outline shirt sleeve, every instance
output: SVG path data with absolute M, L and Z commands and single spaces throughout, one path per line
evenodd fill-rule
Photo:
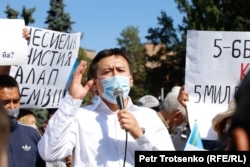
M 160 139 L 162 138 L 154 138 L 154 139 L 146 134 L 145 134 L 141 137 L 138 139 L 136 139 L 137 144 L 141 147 L 141 150 L 146 151 L 156 151 L 161 150 L 170 151 L 174 151 L 175 149 L 173 145 L 173 143 L 170 136 L 167 131 L 163 132 L 166 133 L 163 138 L 167 139 L 165 140 Z
M 142 126 L 144 126 L 145 132 L 140 138 L 136 139 L 136 143 L 140 146 L 141 150 L 146 151 L 156 151 L 160 150 L 165 151 L 174 151 L 175 149 L 170 135 L 166 127 L 161 120 L 155 111 L 146 116 L 144 114 L 144 120 L 146 120 Z
M 71 155 L 74 147 L 75 143 L 77 124 L 75 119 L 74 118 L 77 112 L 81 105 L 82 101 L 83 100 L 77 99 L 73 99 L 68 93 L 61 102 L 58 109 L 54 115 L 51 118 L 48 123 L 46 127 L 45 132 L 42 137 L 38 144 L 38 149 L 41 156 L 45 161 L 54 161 L 63 159 L 69 155 Z
M 153 146 L 149 140 L 144 134 L 143 136 L 137 139 L 136 140 L 137 144 L 143 149 L 141 150 L 150 150 L 154 147 Z

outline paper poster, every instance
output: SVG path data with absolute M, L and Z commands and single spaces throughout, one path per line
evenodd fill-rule
M 78 52 L 80 44 L 80 33 L 64 33 L 43 29 L 30 27 L 30 31 L 31 37 L 28 43 L 28 49 L 27 60 L 26 65 L 16 66 L 12 66 L 11 69 L 10 75 L 16 79 L 20 86 L 21 102 L 21 106 L 24 108 L 57 108 L 61 99 L 62 99 L 67 91 L 67 83 L 73 68 L 76 60 L 78 56 Z
M 198 31 L 190 30 L 187 34 L 187 43 L 185 81 L 185 87 L 190 96 L 190 100 L 188 104 L 188 108 L 190 124 L 193 125 L 193 122 L 196 120 L 198 124 L 202 138 L 211 139 L 216 139 L 216 133 L 211 129 L 212 119 L 218 112 L 224 112 L 227 108 L 230 101 L 233 97 L 238 85 L 248 71 L 250 67 L 250 32 L 236 32 L 214 31 Z
M 1 35 L 0 42 L 0 65 L 18 65 L 25 64 L 27 61 L 27 57 L 28 49 L 27 40 L 23 38 L 23 30 L 25 27 L 24 20 L 20 19 L 0 19 L 0 37 Z

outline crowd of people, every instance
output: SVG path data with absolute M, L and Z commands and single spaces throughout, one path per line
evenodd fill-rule
M 35 125 L 36 121 L 34 113 L 25 109 L 21 109 L 20 100 L 20 93 L 19 86 L 16 80 L 5 71 L 1 71 L 0 78 L 0 135 L 1 139 L 0 148 L 0 165 L 4 167 L 48 167 L 63 165 L 68 167 L 71 166 L 135 166 L 135 150 L 150 151 L 178 151 L 183 150 L 191 130 L 188 120 L 188 114 L 187 107 L 188 95 L 183 86 L 174 86 L 163 101 L 161 105 L 154 98 L 145 103 L 146 97 L 142 98 L 136 105 L 129 95 L 130 90 L 134 83 L 132 73 L 133 69 L 129 57 L 122 49 L 114 48 L 101 50 L 92 60 L 87 71 L 87 62 L 82 60 L 76 69 L 73 76 L 67 93 L 61 101 L 59 106 L 49 117 L 39 130 Z M 240 84 L 235 96 L 234 106 L 229 105 L 229 110 L 216 116 L 213 121 L 213 127 L 218 133 L 219 138 L 223 144 L 221 145 L 220 150 L 250 150 L 250 114 L 248 113 L 250 106 L 248 101 L 250 98 L 250 71 Z M 86 106 L 82 106 L 82 102 L 90 91 L 95 99 L 92 104 Z M 82 86 L 83 73 L 87 73 L 87 82 Z M 119 91 L 114 94 L 115 89 L 120 87 Z

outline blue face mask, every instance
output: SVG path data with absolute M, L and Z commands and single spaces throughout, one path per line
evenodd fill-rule
M 128 95 L 130 90 L 130 80 L 128 76 L 115 76 L 113 77 L 101 80 L 102 86 L 103 86 L 103 90 L 102 97 L 106 99 L 108 101 L 114 104 L 117 104 L 116 99 L 113 94 L 113 91 L 117 88 L 122 88 L 123 92 L 123 97 L 124 99 L 127 98 Z
M 99 97 L 96 95 L 94 95 L 93 99 L 92 97 L 92 102 L 93 104 L 97 102 Z
M 19 108 L 15 108 L 17 109 L 7 109 L 7 113 L 10 117 L 17 118 L 17 116 L 18 116 L 20 111 Z
M 20 111 L 19 108 L 17 109 L 7 109 L 7 113 L 9 117 L 11 125 L 11 129 L 12 129 L 16 126 L 17 122 L 16 119 L 19 114 Z

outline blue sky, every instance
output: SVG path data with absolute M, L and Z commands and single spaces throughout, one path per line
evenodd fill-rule
M 121 1 L 117 0 L 107 0 L 103 1 L 99 0 L 63 0 L 66 6 L 64 10 L 70 14 L 71 20 L 76 22 L 73 26 L 73 31 L 78 32 L 82 32 L 84 35 L 80 46 L 86 49 L 95 50 L 96 53 L 103 49 L 117 47 L 117 43 L 116 38 L 120 37 L 122 30 L 129 26 L 134 26 L 139 28 L 139 34 L 142 43 L 147 42 L 145 38 L 147 31 L 150 27 L 157 27 L 157 18 L 162 10 L 166 11 L 167 15 L 173 18 L 175 27 L 182 22 L 182 17 L 177 8 L 177 4 L 172 0 L 148 0 L 144 1 L 140 0 L 126 0 Z M 23 6 L 26 6 L 27 8 L 36 7 L 36 10 L 33 16 L 37 22 L 28 26 L 44 28 L 48 25 L 43 24 L 47 16 L 47 12 L 49 8 L 49 0 L 0 0 L 0 18 L 6 18 L 6 14 L 4 13 L 6 5 L 9 4 L 16 10 L 21 11 Z

